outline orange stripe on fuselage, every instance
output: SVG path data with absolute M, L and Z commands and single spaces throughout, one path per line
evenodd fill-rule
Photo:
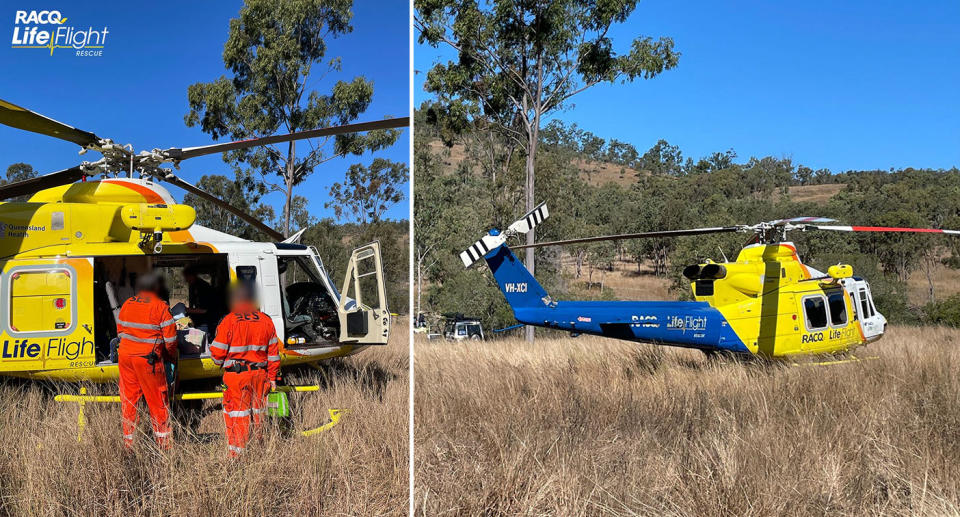
M 102 180 L 102 182 L 127 188 L 136 192 L 145 198 L 148 203 L 159 204 L 165 203 L 164 199 L 154 191 L 141 185 L 120 181 L 112 181 L 108 179 L 106 180 Z
M 798 253 L 795 247 L 790 245 L 784 244 L 779 244 L 793 251 L 793 257 L 796 261 L 800 267 L 805 277 L 804 279 L 808 279 L 812 277 L 811 276 L 807 267 L 803 264 L 799 258 Z

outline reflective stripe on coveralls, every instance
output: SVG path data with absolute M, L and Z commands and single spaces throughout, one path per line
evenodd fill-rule
M 223 398 L 223 408 L 229 454 L 234 456 L 243 451 L 249 438 L 251 418 L 255 436 L 259 437 L 261 432 L 261 415 L 265 408 L 271 381 L 275 381 L 279 370 L 281 356 L 276 331 L 271 318 L 247 303 L 237 307 L 223 319 L 217 330 L 216 338 L 210 346 L 211 357 L 215 364 L 228 368 L 238 365 L 247 367 L 236 371 L 225 371 L 223 378 L 226 388 Z
M 173 360 L 176 356 L 176 329 L 167 304 L 151 293 L 141 292 L 124 302 L 117 317 L 117 331 L 120 342 L 118 353 L 119 382 L 121 401 L 123 440 L 126 446 L 132 446 L 138 419 L 137 406 L 141 398 L 145 399 L 149 410 L 155 440 L 163 447 L 170 447 L 171 435 L 168 404 L 167 381 L 164 370 L 163 359 Z M 150 365 L 150 356 L 155 358 Z

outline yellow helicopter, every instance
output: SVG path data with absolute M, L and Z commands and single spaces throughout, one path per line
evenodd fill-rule
M 0 375 L 41 379 L 110 381 L 119 375 L 112 348 L 116 335 L 116 315 L 121 304 L 131 295 L 136 276 L 155 269 L 174 279 L 188 267 L 222 295 L 231 281 L 247 281 L 257 286 L 263 311 L 273 319 L 282 344 L 283 366 L 354 354 L 370 345 L 386 344 L 390 329 L 379 243 L 374 242 L 353 250 L 340 289 L 330 277 L 316 249 L 297 243 L 302 231 L 288 239 L 249 214 L 184 181 L 163 165 L 177 166 L 185 159 L 243 148 L 324 136 L 408 126 L 408 118 L 395 118 L 196 147 L 159 149 L 134 153 L 131 146 L 122 146 L 0 99 L 0 124 L 65 140 L 101 154 L 102 158 L 43 176 L 0 186 L 0 199 L 30 195 L 29 201 L 0 203 Z M 158 180 L 173 184 L 236 215 L 276 241 L 253 242 L 195 224 L 195 209 L 176 202 Z M 210 360 L 207 335 L 216 328 L 183 328 L 181 332 L 180 380 L 217 377 L 223 372 Z M 227 312 L 223 307 L 204 307 L 211 327 Z
M 888 322 L 875 307 L 867 280 L 854 276 L 852 266 L 839 264 L 829 267 L 825 274 L 802 262 L 794 245 L 785 239 L 788 231 L 901 232 L 960 235 L 960 231 L 936 229 L 829 225 L 835 220 L 823 218 L 795 218 L 755 224 L 590 237 L 512 246 L 518 249 L 643 238 L 661 238 L 735 232 L 755 234 L 751 243 L 744 247 L 735 261 L 718 263 L 710 261 L 686 267 L 682 273 L 690 282 L 695 301 L 559 301 L 552 298 L 523 265 L 506 243 L 508 238 L 530 232 L 550 215 L 543 203 L 502 232 L 494 229 L 459 255 L 466 268 L 484 258 L 519 323 L 567 331 L 574 336 L 585 334 L 701 350 L 708 354 L 725 353 L 770 358 L 844 352 L 881 338 Z

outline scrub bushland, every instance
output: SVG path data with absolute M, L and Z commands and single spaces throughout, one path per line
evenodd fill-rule
M 353 357 L 325 361 L 319 371 L 307 368 L 289 372 L 289 383 L 324 385 L 322 392 L 290 394 L 294 415 L 292 426 L 297 431 L 318 427 L 329 420 L 327 408 L 349 409 L 336 427 L 314 436 L 287 435 L 275 421 L 267 425 L 263 444 L 250 446 L 248 454 L 234 462 L 227 458 L 220 401 L 206 401 L 204 417 L 196 434 L 176 425 L 174 448 L 163 452 L 153 446 L 144 404 L 136 450 L 130 455 L 122 449 L 119 404 L 86 404 L 88 423 L 80 441 L 77 436 L 77 405 L 54 402 L 53 392 L 77 392 L 76 385 L 5 381 L 0 386 L 0 515 L 59 516 L 131 516 L 392 515 L 405 512 L 408 506 L 408 334 L 405 324 L 396 324 L 388 346 L 368 349 Z M 92 392 L 116 394 L 116 386 L 87 385 Z
M 877 359 L 826 366 L 707 360 L 697 352 L 590 337 L 539 339 L 532 346 L 519 339 L 462 343 L 420 340 L 415 343 L 415 460 L 417 513 L 424 515 L 861 515 L 960 515 L 960 330 L 933 327 L 893 327 L 883 339 L 856 352 Z

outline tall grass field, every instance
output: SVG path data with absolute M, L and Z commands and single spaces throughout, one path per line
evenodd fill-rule
M 161 451 L 151 444 L 149 421 L 144 407 L 136 449 L 131 455 L 122 450 L 119 404 L 87 404 L 85 411 L 88 423 L 79 442 L 77 430 L 77 405 L 54 402 L 53 392 L 76 392 L 76 385 L 7 381 L 0 383 L 0 515 L 33 516 L 165 516 L 398 515 L 408 509 L 408 334 L 405 324 L 397 324 L 388 346 L 368 349 L 355 356 L 323 362 L 320 370 L 302 369 L 289 373 L 289 383 L 323 385 L 322 392 L 291 394 L 294 431 L 316 428 L 329 420 L 327 408 L 350 409 L 331 430 L 309 437 L 284 432 L 275 422 L 267 427 L 263 443 L 249 448 L 246 456 L 234 462 L 227 458 L 220 401 L 206 401 L 203 419 L 196 433 L 175 426 L 175 445 L 171 451 Z M 115 386 L 89 386 L 92 391 L 116 394 Z
M 519 339 L 464 343 L 418 340 L 415 344 L 415 445 L 416 507 L 419 515 L 668 515 L 675 516 L 780 515 L 959 515 L 960 503 L 960 331 L 941 328 L 891 328 L 883 339 L 856 352 L 856 356 L 877 358 L 827 366 L 804 363 L 797 365 L 705 359 L 701 353 L 592 337 L 538 339 L 532 346 Z

